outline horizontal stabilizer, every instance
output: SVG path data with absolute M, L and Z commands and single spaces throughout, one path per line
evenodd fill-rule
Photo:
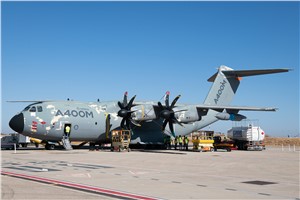
M 196 106 L 198 110 L 210 109 L 215 110 L 219 112 L 221 112 L 226 109 L 227 112 L 230 113 L 237 113 L 241 110 L 246 111 L 275 111 L 279 108 L 267 107 L 256 107 L 238 106 L 232 106 L 212 105 L 198 105 Z
M 287 72 L 291 69 L 263 69 L 261 70 L 222 70 L 222 73 L 228 77 L 240 77 L 251 76 L 260 75 L 269 74 L 278 73 Z M 218 73 L 218 72 L 216 73 L 208 79 L 209 82 L 213 82 L 215 79 Z

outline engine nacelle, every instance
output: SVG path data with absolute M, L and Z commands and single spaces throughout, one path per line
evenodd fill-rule
M 216 116 L 217 119 L 222 120 L 227 120 L 236 121 L 240 121 L 244 119 L 246 119 L 246 117 L 242 115 L 238 114 L 221 113 L 220 113 L 219 112 Z
M 132 119 L 136 121 L 146 121 L 156 119 L 157 117 L 155 113 L 154 107 L 151 105 L 146 104 L 144 105 L 140 105 L 133 107 L 132 111 L 133 110 L 137 110 L 131 114 Z
M 173 110 L 177 113 L 175 113 L 175 116 L 178 121 L 182 123 L 188 123 L 198 121 L 202 118 L 201 117 L 198 113 L 196 107 L 192 108 L 188 108 L 186 111 L 176 112 L 176 109 Z M 180 107 L 177 109 L 184 110 L 184 108 L 182 107 Z

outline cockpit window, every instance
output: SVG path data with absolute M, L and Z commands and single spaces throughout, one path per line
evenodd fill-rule
M 37 106 L 37 110 L 38 112 L 42 112 L 43 111 L 42 106 Z
M 30 112 L 36 112 L 36 107 L 34 106 L 32 106 L 29 111 Z

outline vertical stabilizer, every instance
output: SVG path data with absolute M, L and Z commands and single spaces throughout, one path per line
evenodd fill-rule
M 204 102 L 204 104 L 211 105 L 229 105 L 233 98 L 236 92 L 240 82 L 239 77 L 233 76 L 228 76 L 228 77 L 222 72 L 224 71 L 229 72 L 227 71 L 232 71 L 234 70 L 226 66 L 223 65 L 219 67 L 218 72 L 208 79 L 208 81 L 213 82 L 213 84 Z

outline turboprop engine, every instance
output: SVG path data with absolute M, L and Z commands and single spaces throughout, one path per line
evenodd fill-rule
M 153 105 L 147 104 L 143 105 L 138 105 L 133 108 L 136 110 L 133 114 L 132 112 L 132 119 L 134 119 L 136 121 L 146 121 L 153 120 L 157 118 Z
M 189 108 L 183 111 L 176 112 L 175 115 L 176 118 L 179 122 L 184 123 L 188 123 L 197 121 L 201 120 L 201 116 L 199 115 L 197 110 L 196 107 L 191 107 L 193 108 Z M 177 110 L 175 109 L 174 109 L 175 111 Z

